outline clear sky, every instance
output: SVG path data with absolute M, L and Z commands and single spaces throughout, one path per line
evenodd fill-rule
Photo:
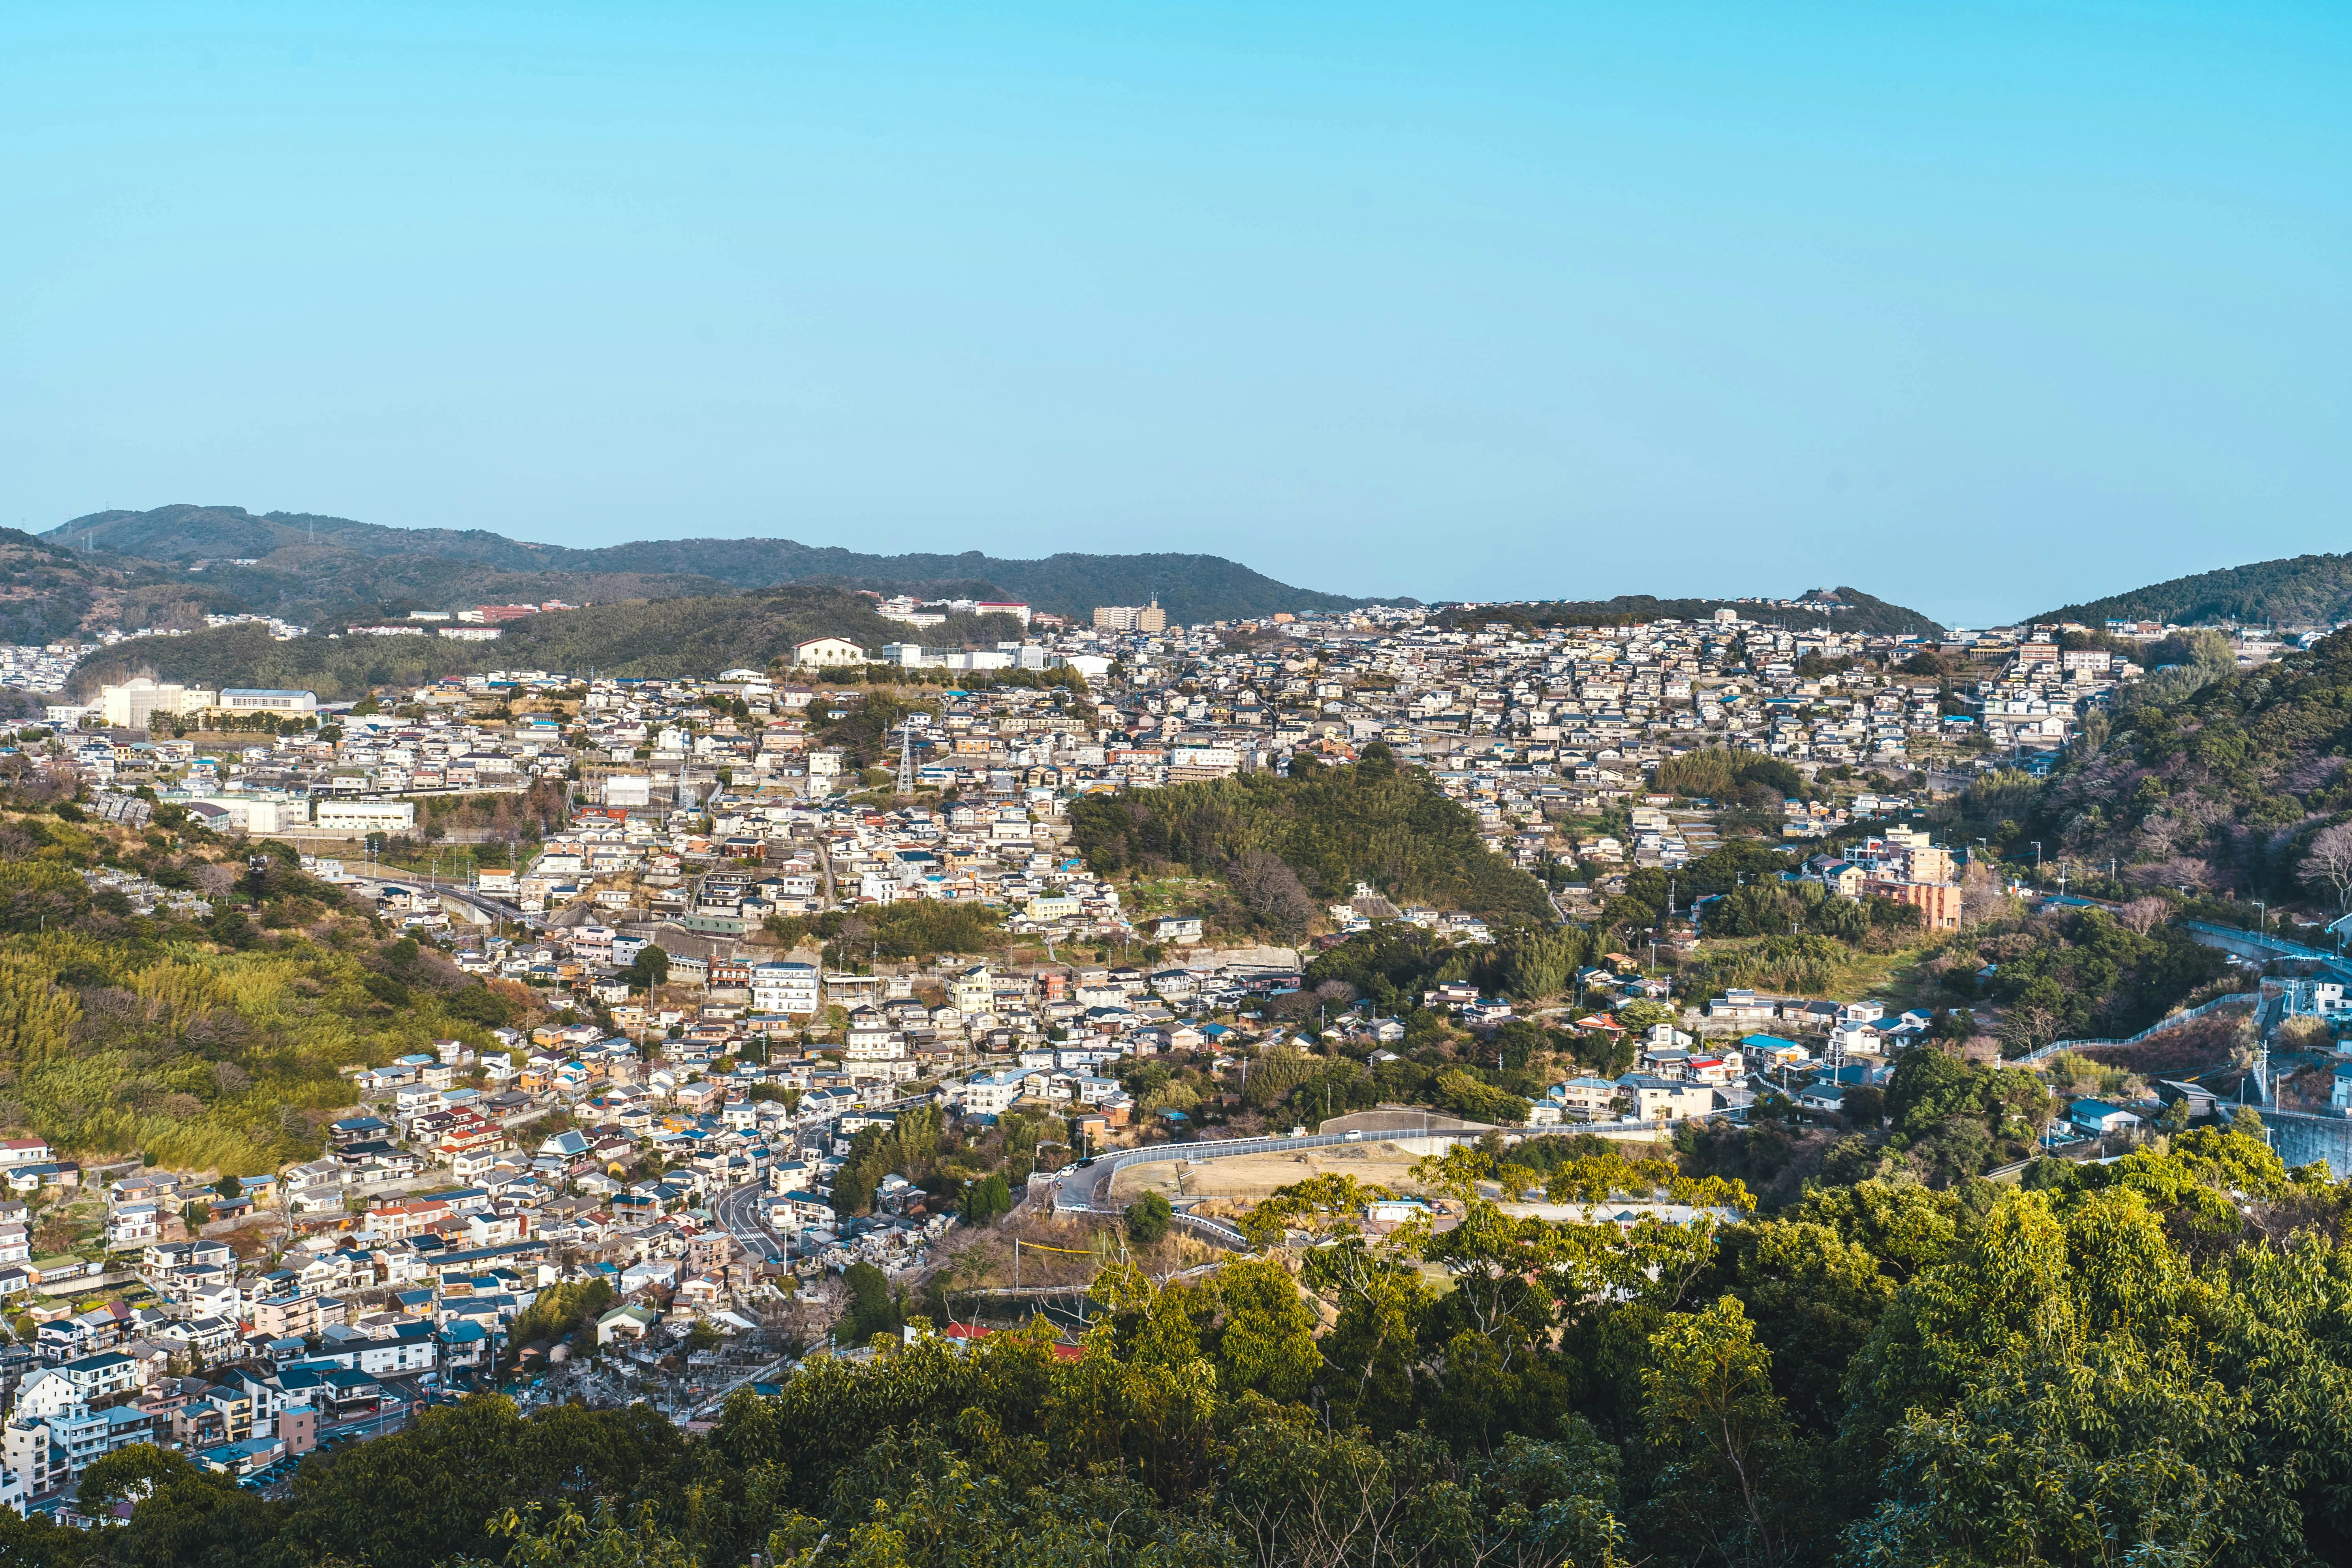
M 874 550 L 1210 550 L 1307 586 L 1433 598 L 1790 592 L 1841 582 L 1976 625 L 2173 574 L 2309 550 L 2343 549 L 2352 450 L 2352 5 L 2230 4 L 1249 5 L 222 5 L 0 7 L 0 521 L 40 530 L 91 510 L 197 500 L 594 544 L 656 535 L 769 534 Z

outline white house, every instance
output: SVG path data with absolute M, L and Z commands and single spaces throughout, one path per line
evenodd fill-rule
M 1019 1070 L 979 1073 L 967 1081 L 962 1089 L 963 1107 L 969 1114 L 1002 1114 L 1024 1095 L 1026 1075 Z

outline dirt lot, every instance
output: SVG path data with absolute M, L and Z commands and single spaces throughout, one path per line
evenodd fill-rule
M 1157 1191 L 1171 1198 L 1181 1195 L 1229 1201 L 1204 1203 L 1200 1211 L 1208 1214 L 1234 1212 L 1268 1195 L 1276 1189 L 1325 1173 L 1345 1173 L 1363 1182 L 1402 1189 L 1409 1185 L 1409 1169 L 1417 1158 L 1391 1144 L 1368 1141 L 1364 1143 L 1330 1145 L 1288 1153 L 1245 1155 L 1185 1164 L 1180 1195 L 1177 1162 L 1155 1162 L 1126 1167 L 1114 1174 L 1110 1197 L 1117 1205 L 1131 1202 L 1144 1191 Z

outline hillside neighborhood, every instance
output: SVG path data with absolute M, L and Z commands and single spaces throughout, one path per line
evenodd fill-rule
M 1696 622 L 1553 626 L 1410 607 L 1177 627 L 1156 606 L 1105 608 L 1079 626 L 1009 604 L 877 600 L 912 637 L 950 613 L 1014 617 L 1030 635 L 987 648 L 805 642 L 789 663 L 675 680 L 503 670 L 323 704 L 312 691 L 132 680 L 48 705 L 15 755 L 120 830 L 286 847 L 301 876 L 451 972 L 528 1002 L 543 1023 L 491 1023 L 345 1072 L 349 1101 L 311 1157 L 255 1173 L 95 1163 L 29 1137 L 0 1144 L 0 1295 L 15 1303 L 0 1502 L 65 1512 L 85 1468 L 129 1444 L 166 1444 L 253 1488 L 281 1488 L 307 1452 L 371 1438 L 469 1390 L 549 1384 L 586 1401 L 650 1398 L 688 1424 L 823 1349 L 854 1269 L 903 1290 L 948 1268 L 964 1236 L 1001 1215 L 1096 1211 L 1097 1162 L 1172 1139 L 1307 1136 L 1333 1103 L 1293 1097 L 1287 1130 L 1247 1084 L 1302 1058 L 1351 1060 L 1380 1107 L 1433 1103 L 1403 1055 L 1441 1037 L 1476 1051 L 1517 1026 L 1581 1042 L 1553 1077 L 1453 1105 L 1502 1139 L 1591 1131 L 1641 1140 L 1770 1116 L 1870 1128 L 1904 1055 L 1946 1037 L 1944 1009 L 1747 984 L 1703 989 L 1658 956 L 1735 928 L 1702 879 L 1653 917 L 1648 958 L 1598 952 L 1547 994 L 1441 977 L 1390 1009 L 1318 977 L 1318 956 L 1399 931 L 1444 954 L 1524 940 L 1493 910 L 1440 906 L 1363 880 L 1272 936 L 1087 853 L 1076 808 L 1252 774 L 1298 777 L 1383 756 L 1423 770 L 1487 856 L 1525 874 L 1546 920 L 1605 929 L 1636 878 L 1704 869 L 1732 831 L 1777 856 L 1779 896 L 1885 911 L 1932 940 L 1973 920 L 1971 899 L 2045 895 L 1919 826 L 1919 808 L 1986 775 L 2046 773 L 2148 669 L 2135 654 L 2179 629 L 2117 622 L 2084 648 L 2042 627 L 1921 638 L 1818 629 L 1783 629 L 1770 603 Z M 113 856 L 79 872 L 90 899 L 127 918 L 217 921 L 240 897 L 230 885 L 162 881 Z M 2087 1095 L 2028 1131 L 2045 1150 L 2145 1136 L 2176 1100 L 2209 1121 L 2226 1111 L 2218 1093 L 2175 1082 L 2132 1107 Z M 1005 1141 L 1001 1203 L 887 1167 L 890 1151 L 940 1138 Z M 551 603 L 347 628 L 351 637 L 442 636 L 566 608 Z M 1725 775 L 1739 800 L 1696 798 L 1675 769 L 1725 755 L 1777 764 L 1765 789 Z M 16 649 L 9 680 L 56 693 L 74 648 Z M 70 1248 L 36 1206 L 92 1216 Z M 1220 1247 L 1241 1235 L 1204 1208 L 1187 1221 Z M 2250 668 L 2283 650 L 2249 634 L 2231 651 Z

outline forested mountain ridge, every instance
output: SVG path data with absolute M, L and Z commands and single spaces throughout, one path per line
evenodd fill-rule
M 2229 622 L 2254 625 L 2323 626 L 2352 617 L 2352 554 L 2318 553 L 2251 563 L 2184 576 L 2061 608 L 2032 617 L 2037 622 L 2081 621 L 2095 627 L 2107 619 L 2129 619 L 2185 626 Z
M 1160 603 L 1173 620 L 1187 624 L 1290 612 L 1349 608 L 1368 601 L 1292 587 L 1222 557 L 1192 553 L 1097 554 L 1064 552 L 1034 561 L 995 558 L 978 552 L 886 555 L 773 539 L 647 540 L 591 550 L 537 543 L 478 530 L 403 529 L 308 513 L 252 514 L 240 508 L 173 505 L 144 511 L 104 511 L 72 520 L 43 536 L 45 541 L 125 566 L 205 564 L 203 575 L 247 597 L 250 608 L 307 623 L 408 597 L 423 608 L 507 598 L 570 600 L 671 596 L 808 582 L 880 587 L 910 584 L 993 588 L 1051 613 L 1083 617 L 1097 605 Z
M 1448 619 L 1456 626 L 1502 622 L 1535 626 L 1617 626 L 1666 619 L 1706 621 L 1719 609 L 1727 609 L 1747 619 L 1805 629 L 1829 629 L 1874 636 L 1939 637 L 1945 628 L 1926 616 L 1848 586 L 1812 589 L 1796 597 L 1806 604 L 1842 605 L 1843 609 L 1816 609 L 1742 600 L 1622 595 L 1606 600 L 1511 602 L 1468 605 L 1450 613 Z

